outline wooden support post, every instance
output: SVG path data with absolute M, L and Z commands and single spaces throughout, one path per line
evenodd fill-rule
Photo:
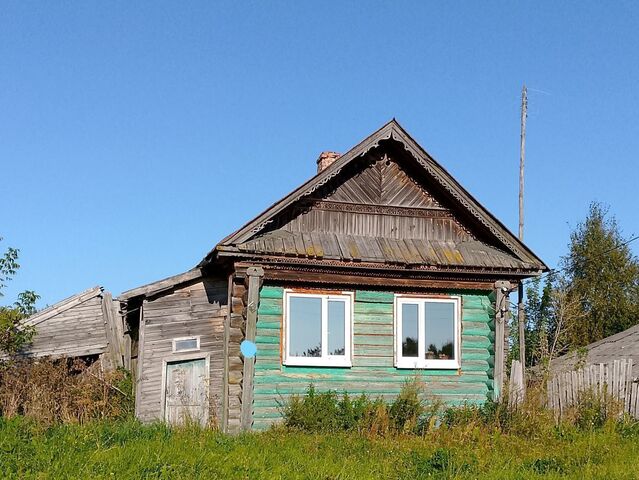
M 138 333 L 137 356 L 137 374 L 135 392 L 135 412 L 136 418 L 140 418 L 141 408 L 142 407 L 141 402 L 141 387 L 144 369 L 145 330 L 145 325 L 146 321 L 144 315 L 144 308 L 148 301 L 145 299 L 140 307 L 139 314 L 139 328 Z M 163 399 L 163 391 L 160 394 Z
M 126 313 L 119 313 L 124 311 L 122 304 L 123 303 L 119 303 L 118 308 L 118 313 L 122 321 L 123 330 L 124 334 L 123 344 L 124 358 L 124 368 L 131 371 L 135 382 L 135 375 L 137 373 L 132 371 L 133 367 L 132 360 L 131 328 L 127 322 L 127 317 Z
M 120 312 L 119 301 L 111 299 L 110 306 L 111 313 L 114 323 L 117 336 L 118 352 L 118 359 L 119 367 L 126 367 L 126 351 L 124 327 L 124 319 Z
M 104 292 L 102 298 L 102 313 L 104 320 L 107 343 L 107 347 L 108 363 L 109 369 L 115 369 L 123 366 L 123 330 L 121 320 L 114 309 L 114 304 L 112 296 L 109 292 Z
M 260 285 L 264 272 L 261 267 L 248 267 L 246 273 L 248 280 L 248 288 L 246 310 L 246 324 L 245 339 L 255 343 L 256 331 L 256 327 Z M 252 426 L 253 402 L 253 389 L 255 358 L 243 358 L 242 396 L 241 411 L 241 430 L 246 431 L 250 430 Z
M 508 302 L 508 296 L 512 285 L 507 281 L 498 281 L 494 283 L 495 293 L 495 335 L 494 348 L 495 352 L 494 369 L 494 396 L 497 401 L 501 396 L 504 383 L 505 363 L 505 325 L 507 321 L 509 309 Z
M 521 373 L 523 379 L 525 375 L 526 347 L 525 332 L 525 314 L 523 281 L 520 280 L 518 287 L 518 304 L 517 308 L 519 347 L 519 360 L 521 364 Z M 522 393 L 522 398 L 525 394 L 526 383 L 524 381 L 521 387 Z
M 233 273 L 228 275 L 227 310 L 227 314 L 224 321 L 223 346 L 223 386 L 222 397 L 221 428 L 224 433 L 228 433 L 229 393 L 229 342 L 232 307 Z

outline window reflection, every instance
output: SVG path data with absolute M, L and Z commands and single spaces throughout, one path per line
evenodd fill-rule
M 426 302 L 424 315 L 425 321 L 426 359 L 455 360 L 454 340 L 455 332 L 454 306 L 452 303 L 436 302 Z
M 419 335 L 418 330 L 418 304 L 402 304 L 402 356 L 407 357 L 418 357 L 418 339 Z
M 321 306 L 322 302 L 321 298 L 305 297 L 291 297 L 289 309 L 290 315 L 290 339 L 289 352 L 291 356 L 306 357 L 320 357 L 322 349 L 321 318 Z
M 328 300 L 328 355 L 345 355 L 345 307 L 346 305 L 344 301 L 340 301 Z

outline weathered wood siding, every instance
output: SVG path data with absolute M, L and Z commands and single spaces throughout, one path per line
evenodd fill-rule
M 228 365 L 227 406 L 225 430 L 230 433 L 236 433 L 240 431 L 241 402 L 242 394 L 243 372 L 243 358 L 240 351 L 240 346 L 245 334 L 245 302 L 247 290 L 241 278 L 235 278 L 232 288 L 231 297 L 231 311 L 228 335 L 227 359 Z
M 424 185 L 415 180 L 398 161 L 400 158 L 394 155 L 391 157 L 381 152 L 367 155 L 368 164 L 366 168 L 356 168 L 348 172 L 350 177 L 342 180 L 341 184 L 332 187 L 328 185 L 323 189 L 327 192 L 326 199 L 344 202 L 352 202 L 364 204 L 391 205 L 407 207 L 438 208 L 442 204 L 427 192 Z
M 107 339 L 105 331 L 105 320 L 103 316 L 102 304 L 103 300 L 102 296 L 97 295 L 35 325 L 36 334 L 32 343 L 26 353 L 33 356 L 64 356 L 71 357 L 101 354 L 107 350 Z
M 386 209 L 380 208 L 375 212 L 337 211 L 336 208 L 344 208 L 342 204 L 332 204 L 325 202 L 313 208 L 296 209 L 295 213 L 300 213 L 282 227 L 282 230 L 293 232 L 317 232 L 401 239 L 418 239 L 461 242 L 474 239 L 458 221 L 447 213 L 438 210 L 434 212 L 428 211 L 423 213 L 414 208 L 410 213 L 397 208 L 395 213 L 384 213 Z
M 484 402 L 491 393 L 493 386 L 494 333 L 493 308 L 487 292 L 448 292 L 462 297 L 462 355 L 461 371 L 396 369 L 394 365 L 393 341 L 394 331 L 394 296 L 393 292 L 355 291 L 353 327 L 353 366 L 349 368 L 303 367 L 283 367 L 281 360 L 282 317 L 283 313 L 283 291 L 282 287 L 264 286 L 261 291 L 258 314 L 256 343 L 258 348 L 255 370 L 253 416 L 255 429 L 263 429 L 280 418 L 278 402 L 295 393 L 303 393 L 311 382 L 320 390 L 333 389 L 339 392 L 347 391 L 353 394 L 365 393 L 374 397 L 381 396 L 389 400 L 398 394 L 405 379 L 417 376 L 424 381 L 426 395 L 436 397 L 450 405 Z
M 220 419 L 223 382 L 223 339 L 224 319 L 227 313 L 227 279 L 208 279 L 203 281 L 199 280 L 169 293 L 144 302 L 142 308 L 142 318 L 139 345 L 136 414 L 141 421 L 161 420 L 163 395 L 162 388 L 163 362 L 182 354 L 172 352 L 172 339 L 180 337 L 201 336 L 199 353 L 210 355 L 209 401 L 211 406 L 210 417 Z
M 437 199 L 427 190 L 428 186 L 412 178 L 396 160 L 384 155 L 370 155 L 368 164 L 348 173 L 342 183 L 336 186 L 329 183 L 318 190 L 315 197 L 300 203 L 268 227 L 268 230 L 280 229 L 288 232 L 331 233 L 400 239 L 417 239 L 458 242 L 476 239 L 475 235 L 462 223 L 455 212 L 444 198 Z

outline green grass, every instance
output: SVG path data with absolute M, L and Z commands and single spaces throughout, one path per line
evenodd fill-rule
M 196 429 L 170 429 L 161 425 L 143 426 L 134 421 L 99 422 L 82 425 L 63 425 L 46 428 L 21 418 L 6 420 L 0 418 L 0 479 L 93 479 L 164 478 L 193 480 L 198 478 L 295 479 L 341 479 L 498 478 L 502 479 L 555 478 L 603 478 L 610 479 L 639 478 L 639 429 L 636 425 L 623 429 L 613 424 L 594 431 L 556 430 L 552 434 L 519 436 L 475 426 L 435 430 L 423 438 L 414 436 L 380 438 L 369 438 L 355 434 L 310 434 L 273 430 L 259 434 L 228 436 L 216 432 Z

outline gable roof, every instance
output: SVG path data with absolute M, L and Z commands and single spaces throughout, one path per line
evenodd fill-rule
M 96 297 L 102 295 L 103 288 L 99 286 L 96 286 L 62 300 L 32 315 L 20 323 L 26 326 L 35 326 L 72 308 Z
M 586 354 L 585 360 L 587 364 L 607 363 L 618 359 L 627 358 L 631 358 L 636 366 L 639 364 L 639 325 L 636 325 L 623 331 L 590 344 L 584 347 Z M 573 369 L 580 359 L 580 355 L 576 352 L 573 352 L 557 358 L 550 362 L 550 370 L 554 372 L 564 371 Z
M 62 300 L 20 321 L 20 327 L 34 327 L 35 335 L 29 345 L 19 352 L 21 356 L 32 357 L 50 356 L 55 357 L 75 357 L 101 354 L 114 349 L 116 344 L 116 338 L 123 338 L 121 333 L 108 326 L 118 322 L 113 322 L 117 315 L 117 307 L 114 303 L 110 293 L 104 291 L 102 287 L 96 286 Z
M 523 269 L 530 271 L 544 271 L 548 269 L 542 260 L 538 257 L 467 191 L 404 130 L 394 118 L 392 120 L 340 157 L 336 161 L 289 194 L 274 204 L 241 228 L 220 241 L 216 247 L 208 253 L 198 266 L 203 267 L 212 261 L 221 250 L 239 250 L 250 241 L 255 240 L 276 217 L 301 200 L 308 198 L 316 191 L 336 177 L 350 164 L 376 147 L 383 141 L 391 139 L 401 144 L 423 170 L 431 178 L 471 216 L 485 228 L 512 256 L 515 264 L 508 267 Z M 264 248 L 265 253 L 286 254 L 286 243 L 278 240 L 272 249 Z M 319 249 L 325 250 L 326 242 L 320 242 Z M 482 251 L 479 256 L 490 256 L 490 252 Z M 444 249 L 445 257 L 451 255 L 450 249 Z M 392 260 L 405 259 L 405 255 L 397 258 Z M 265 240 L 273 234 L 267 232 Z M 487 266 L 485 261 L 480 263 Z

